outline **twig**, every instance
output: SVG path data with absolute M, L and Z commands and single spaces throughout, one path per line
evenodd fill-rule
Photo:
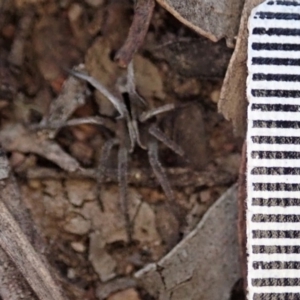
M 43 157 L 51 161 L 59 166 L 63 169 L 71 172 L 79 168 L 79 163 L 72 157 L 63 150 L 55 141 L 48 139 L 48 137 L 44 135 L 39 135 L 29 131 L 24 127 L 20 123 L 16 125 L 8 126 L 0 131 L 0 142 L 6 151 L 19 151 L 23 153 L 34 153 Z
M 119 66 L 124 68 L 128 66 L 132 59 L 134 54 L 136 53 L 142 44 L 148 31 L 149 26 L 152 16 L 155 4 L 155 0 L 137 0 L 136 2 L 133 21 L 131 26 L 129 32 L 128 36 L 124 44 L 121 48 L 117 53 L 115 59 L 118 62 Z
M 225 171 L 213 167 L 202 172 L 191 171 L 189 168 L 165 168 L 166 173 L 173 187 L 181 188 L 186 187 L 194 187 L 224 185 L 232 184 L 236 179 L 236 177 Z M 86 169 L 80 168 L 71 173 L 69 173 L 55 169 L 35 167 L 37 168 L 31 168 L 24 173 L 20 173 L 20 176 L 30 179 L 49 179 L 49 178 L 58 180 L 61 179 L 72 178 L 79 179 L 88 178 L 96 180 L 98 179 L 98 169 Z M 128 183 L 139 186 L 157 187 L 160 185 L 155 178 L 150 169 L 130 168 L 128 172 Z M 118 183 L 118 172 L 116 169 L 106 168 L 106 175 L 102 182 L 106 183 Z

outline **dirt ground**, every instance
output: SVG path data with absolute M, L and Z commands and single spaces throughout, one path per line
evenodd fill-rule
M 126 40 L 133 15 L 133 1 L 125 0 L 48 0 L 25 0 L 1 1 L 0 14 L 0 111 L 1 119 L 0 142 L 7 153 L 21 191 L 23 200 L 30 212 L 38 231 L 46 242 L 49 261 L 65 281 L 70 299 L 151 300 L 150 296 L 136 285 L 133 274 L 149 263 L 160 259 L 192 230 L 215 200 L 237 180 L 242 141 L 234 137 L 231 126 L 216 110 L 223 78 L 232 50 L 226 47 L 225 41 L 214 43 L 203 38 L 184 26 L 157 4 L 146 37 L 133 62 L 136 92 L 147 102 L 145 111 L 170 104 L 175 108 L 158 115 L 151 123 L 146 122 L 140 125 L 141 145 L 151 145 L 148 131 L 154 123 L 175 143 L 173 149 L 182 149 L 185 155 L 181 157 L 163 143 L 158 142 L 158 159 L 153 158 L 153 152 L 136 145 L 133 151 L 121 149 L 120 141 L 106 153 L 107 141 L 124 138 L 118 126 L 118 111 L 105 96 L 89 84 L 70 75 L 67 71 L 81 64 L 85 65 L 85 72 L 101 83 L 114 96 L 124 100 L 127 107 L 131 105 L 126 83 L 127 70 L 119 67 L 113 58 Z M 122 201 L 123 178 L 126 168 L 122 153 L 128 158 L 128 190 L 125 205 Z M 159 171 L 162 165 L 166 173 Z M 72 124 L 71 120 L 82 120 Z M 163 177 L 159 183 L 157 176 Z

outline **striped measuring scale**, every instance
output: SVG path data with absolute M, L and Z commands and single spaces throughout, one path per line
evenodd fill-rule
M 248 271 L 248 300 L 300 300 L 300 0 L 267 0 L 253 10 L 249 19 L 248 64 L 247 94 L 249 102 L 248 111 L 247 157 L 247 233 Z

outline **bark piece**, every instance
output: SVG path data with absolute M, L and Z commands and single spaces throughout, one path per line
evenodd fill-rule
M 192 0 L 156 0 L 161 5 L 177 18 L 178 20 L 198 33 L 210 39 L 215 42 L 225 37 L 227 40 L 227 45 L 233 48 L 234 44 L 233 41 L 237 33 L 243 4 L 243 0 Z
M 223 84 L 218 107 L 220 112 L 224 115 L 226 119 L 232 121 L 235 132 L 238 136 L 245 136 L 246 130 L 246 115 L 247 103 L 246 96 L 247 60 L 247 46 L 248 32 L 247 30 L 248 18 L 252 9 L 263 2 L 265 0 L 246 0 L 242 14 L 236 46 L 228 67 Z
M 237 187 L 233 186 L 212 206 L 194 230 L 169 253 L 156 264 L 151 264 L 136 273 L 136 277 L 139 281 L 140 285 L 148 291 L 155 299 L 164 300 L 179 300 L 183 299 L 198 300 L 209 300 L 213 299 L 228 300 L 233 286 L 240 277 L 240 269 L 238 256 L 237 219 Z

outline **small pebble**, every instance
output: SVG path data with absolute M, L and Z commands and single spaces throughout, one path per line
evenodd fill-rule
M 85 2 L 89 5 L 94 7 L 98 7 L 104 4 L 104 0 L 85 0 Z
M 108 297 L 107 300 L 141 300 L 140 296 L 139 295 L 135 289 L 131 288 L 129 289 L 115 293 Z
M 75 270 L 73 268 L 69 268 L 67 272 L 67 277 L 70 279 L 74 279 L 76 277 Z
M 82 253 L 86 251 L 86 246 L 80 242 L 73 242 L 72 241 L 71 246 L 76 252 Z
M 215 103 L 218 103 L 220 96 L 220 90 L 214 90 L 210 95 L 211 100 Z
M 40 180 L 39 180 L 32 179 L 28 181 L 28 185 L 33 189 L 37 189 L 41 188 L 41 184 L 42 185 Z

